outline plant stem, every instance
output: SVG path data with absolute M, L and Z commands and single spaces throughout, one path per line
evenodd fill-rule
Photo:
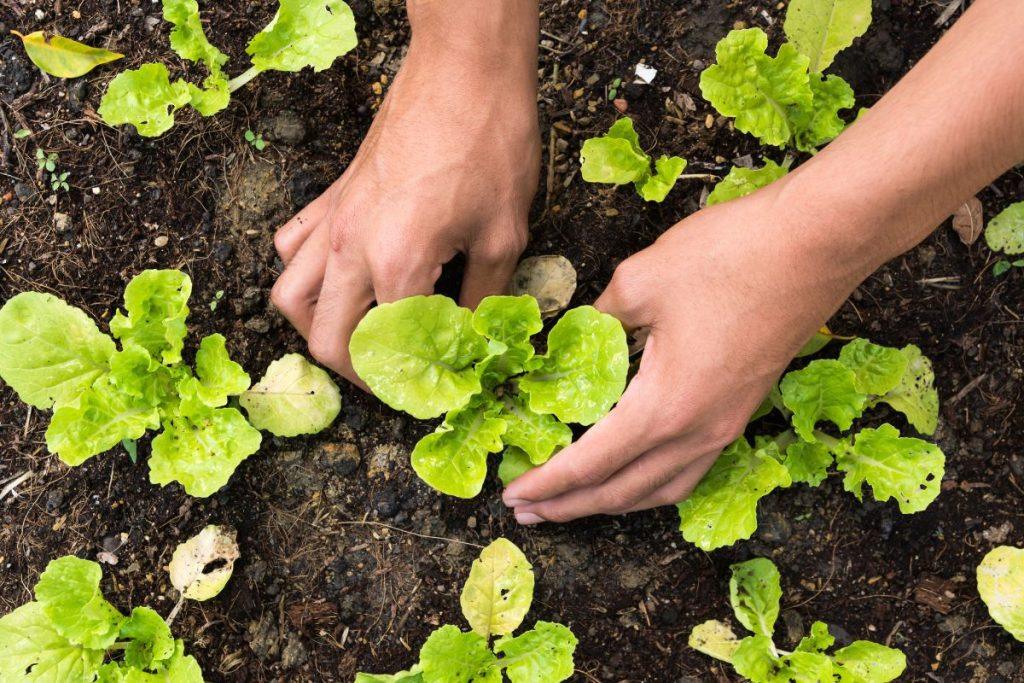
M 722 179 L 718 176 L 713 174 L 683 174 L 678 176 L 678 180 L 693 179 L 697 180 L 716 181 Z
M 814 430 L 813 434 L 817 440 L 827 446 L 829 449 L 834 451 L 840 445 L 840 440 L 835 438 L 830 435 L 818 430 Z
M 168 627 L 170 627 L 178 614 L 183 605 L 185 601 L 184 593 L 180 594 L 177 602 L 174 606 L 171 611 L 166 618 L 165 621 Z
M 234 92 L 244 86 L 262 72 L 254 65 L 247 70 L 229 81 L 228 87 L 230 92 Z

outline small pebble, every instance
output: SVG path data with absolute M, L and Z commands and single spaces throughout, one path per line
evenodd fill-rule
M 159 235 L 154 240 L 154 245 L 159 248 L 165 247 L 168 243 L 169 239 L 167 235 Z

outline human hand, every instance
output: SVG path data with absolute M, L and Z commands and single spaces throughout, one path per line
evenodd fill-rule
M 350 335 L 371 304 L 431 292 L 443 264 L 461 251 L 467 258 L 460 303 L 472 308 L 485 296 L 505 289 L 527 240 L 527 218 L 539 175 L 540 146 L 536 108 L 536 30 L 536 4 L 518 0 L 502 4 L 501 12 L 488 7 L 460 9 L 459 17 L 435 15 L 429 5 L 409 4 L 414 36 L 407 56 L 363 144 L 342 177 L 277 232 L 275 246 L 286 268 L 272 289 L 271 300 L 307 340 L 313 358 L 362 386 L 351 366 L 348 349 Z

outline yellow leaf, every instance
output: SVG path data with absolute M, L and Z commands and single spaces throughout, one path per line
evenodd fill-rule
M 95 48 L 55 34 L 48 42 L 42 30 L 25 35 L 15 31 L 11 32 L 21 38 L 28 56 L 35 65 L 48 74 L 62 78 L 74 78 L 84 75 L 97 66 L 120 59 L 123 55 L 100 48 Z

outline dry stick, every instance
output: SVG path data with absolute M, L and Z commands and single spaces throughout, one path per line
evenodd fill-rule
M 166 618 L 165 622 L 169 628 L 172 625 L 183 605 L 186 599 L 183 593 L 180 593 L 178 600 Z
M 337 523 L 343 525 L 362 526 L 376 526 L 384 528 L 400 533 L 424 539 L 449 542 L 482 549 L 484 546 L 475 543 L 463 541 L 458 539 L 428 535 L 410 531 L 396 527 L 380 522 L 369 520 L 344 520 Z
M 30 470 L 28 470 L 15 478 L 15 479 L 6 485 L 0 492 L 0 500 L 2 500 L 10 494 L 14 496 L 18 495 L 14 491 L 21 483 L 33 476 L 34 472 Z

